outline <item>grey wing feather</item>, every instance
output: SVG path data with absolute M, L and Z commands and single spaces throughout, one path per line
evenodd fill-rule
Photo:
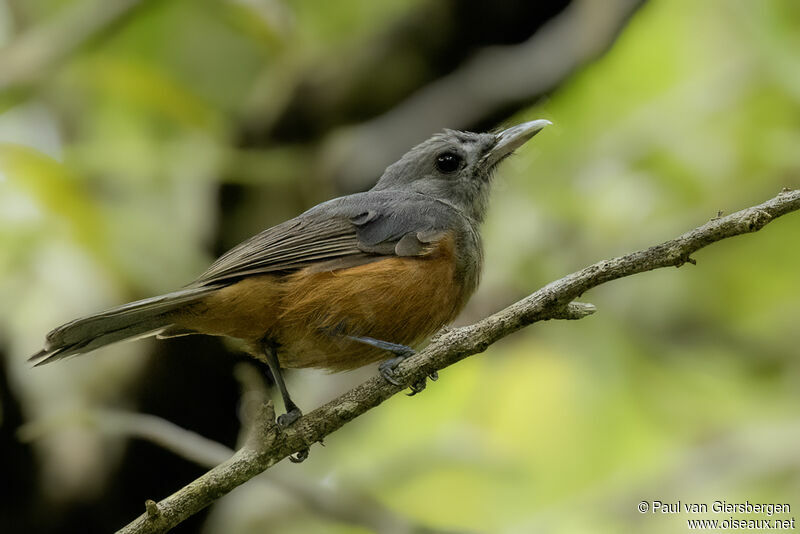
M 452 225 L 457 212 L 428 197 L 415 194 L 382 191 L 356 194 L 323 203 L 295 218 L 268 229 L 242 243 L 222 256 L 191 285 L 198 286 L 229 282 L 244 276 L 274 272 L 286 272 L 310 266 L 315 270 L 332 270 L 354 266 L 388 257 L 422 254 L 431 241 Z
M 358 241 L 352 224 L 345 219 L 334 218 L 324 219 L 299 217 L 268 229 L 245 241 L 222 256 L 210 266 L 208 270 L 195 281 L 195 285 L 205 285 L 255 274 L 293 270 L 318 262 L 359 254 Z

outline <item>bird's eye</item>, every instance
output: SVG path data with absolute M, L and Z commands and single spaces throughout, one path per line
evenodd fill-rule
M 455 172 L 460 167 L 462 159 L 460 155 L 450 152 L 446 152 L 439 155 L 436 160 L 436 168 L 441 172 L 447 174 Z

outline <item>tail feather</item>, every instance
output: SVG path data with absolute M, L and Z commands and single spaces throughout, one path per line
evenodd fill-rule
M 169 313 L 185 305 L 193 302 L 216 290 L 216 286 L 185 289 L 171 293 L 130 303 L 102 312 L 66 323 L 47 334 L 44 348 L 29 359 L 36 366 L 59 360 L 70 356 L 82 354 L 119 341 L 154 335 L 173 325 Z

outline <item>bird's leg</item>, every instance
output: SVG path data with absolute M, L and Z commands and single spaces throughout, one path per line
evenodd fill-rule
M 292 400 L 289 394 L 285 384 L 277 355 L 278 345 L 270 340 L 266 339 L 262 341 L 262 346 L 265 357 L 275 382 L 280 390 L 284 404 L 286 412 L 277 418 L 277 423 L 280 427 L 285 428 L 295 422 L 298 418 L 302 416 L 302 412 Z M 289 457 L 289 460 L 294 463 L 301 463 L 308 457 L 309 449 L 304 449 Z
M 346 336 L 347 338 L 393 353 L 394 357 L 385 360 L 379 364 L 379 372 L 384 379 L 391 384 L 399 386 L 401 384 L 394 378 L 394 371 L 401 362 L 416 353 L 412 348 L 405 345 L 388 342 L 365 336 Z M 412 392 L 408 395 L 412 396 L 424 390 L 426 386 L 426 379 L 422 377 L 422 380 L 410 386 Z M 434 381 L 438 379 L 438 373 L 434 371 L 429 377 Z
M 278 346 L 272 340 L 263 340 L 261 344 L 266 360 L 275 382 L 279 389 L 283 400 L 286 412 L 277 418 L 277 423 L 283 427 L 287 427 L 296 421 L 302 415 L 301 411 L 293 401 L 290 396 L 284 381 L 277 354 Z

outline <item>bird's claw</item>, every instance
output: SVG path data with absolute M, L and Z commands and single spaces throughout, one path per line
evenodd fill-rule
M 289 456 L 290 462 L 295 463 L 301 463 L 307 459 L 309 455 L 309 449 L 304 449 L 294 454 Z
M 427 383 L 427 378 L 430 378 L 432 382 L 438 380 L 438 371 L 434 371 L 426 377 L 424 377 L 410 386 L 411 392 L 406 394 L 409 396 L 413 396 L 421 392 L 426 389 Z
M 402 385 L 394 378 L 394 369 L 388 366 L 381 364 L 379 367 L 379 371 L 382 377 L 389 383 L 396 386 Z
M 427 378 L 423 378 L 417 382 L 410 385 L 410 392 L 405 395 L 410 396 L 408 397 L 414 396 L 421 392 L 426 388 L 427 382 Z

